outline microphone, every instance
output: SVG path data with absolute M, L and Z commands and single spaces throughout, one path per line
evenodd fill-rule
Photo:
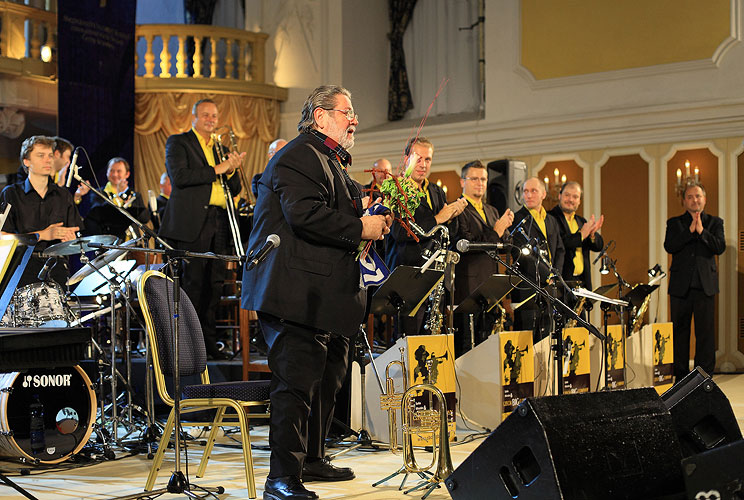
M 76 172 L 77 167 L 76 163 L 78 156 L 78 151 L 76 147 L 68 171 L 68 175 L 66 183 L 66 187 L 68 188 L 71 186 L 71 182 Z
M 606 253 L 611 244 L 614 243 L 614 240 L 610 240 L 604 247 L 592 263 L 592 265 L 596 264 Z
M 38 279 L 43 282 L 46 281 L 50 272 L 57 263 L 57 256 L 53 257 L 50 257 L 45 263 L 41 270 L 37 276 Z
M 521 219 L 517 225 L 509 234 L 510 237 L 512 237 L 517 231 L 521 229 L 521 227 L 524 223 L 527 218 L 528 217 L 525 217 Z
M 480 250 L 487 251 L 500 249 L 504 249 L 507 245 L 504 243 L 477 243 L 471 242 L 465 239 L 457 241 L 456 247 L 459 252 L 464 253 L 471 251 L 475 251 Z
M 268 235 L 265 243 L 251 259 L 246 266 L 246 270 L 249 271 L 256 267 L 259 264 L 266 259 L 271 250 L 272 250 L 280 245 L 280 237 L 275 234 Z

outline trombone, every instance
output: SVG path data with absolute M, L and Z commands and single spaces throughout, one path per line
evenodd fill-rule
M 225 199 L 229 225 L 233 241 L 234 249 L 237 256 L 242 256 L 246 254 L 243 245 L 240 230 L 238 215 L 228 183 L 227 175 L 222 174 L 218 175 L 223 191 Z M 221 161 L 227 161 L 230 152 L 238 153 L 237 145 L 233 131 L 229 126 L 225 126 L 218 129 L 212 136 Z M 231 149 L 226 148 L 222 141 L 222 137 L 225 133 L 217 133 L 217 131 L 227 129 L 231 145 Z M 236 170 L 240 179 L 242 187 L 246 187 L 245 180 L 241 164 Z

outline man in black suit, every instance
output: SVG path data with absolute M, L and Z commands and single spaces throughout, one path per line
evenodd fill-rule
M 502 217 L 494 207 L 484 202 L 488 181 L 488 170 L 478 159 L 462 166 L 460 181 L 464 198 L 467 204 L 463 212 L 456 218 L 458 230 L 453 239 L 454 243 L 463 239 L 473 243 L 501 243 L 506 230 L 515 218 L 513 213 L 508 207 Z M 499 272 L 497 262 L 482 251 L 470 251 L 461 255 L 459 262 L 456 266 L 454 300 L 457 305 L 465 299 L 480 285 L 492 275 Z M 465 315 L 460 319 L 459 340 L 455 345 L 456 357 L 470 349 L 470 327 L 469 318 Z M 490 333 L 494 318 L 489 314 L 485 322 L 481 324 L 481 316 L 474 317 L 473 340 L 476 345 L 484 340 Z
M 521 271 L 526 277 L 543 287 L 547 285 L 552 272 L 548 265 L 557 270 L 562 270 L 565 251 L 560 235 L 559 223 L 553 216 L 547 213 L 542 204 L 546 196 L 546 189 L 542 180 L 532 176 L 523 183 L 523 196 L 524 206 L 515 213 L 513 223 L 509 230 L 513 235 L 514 242 L 524 244 L 529 251 L 526 255 L 517 249 L 513 250 L 513 256 Z M 514 315 L 515 330 L 533 330 L 535 343 L 550 333 L 551 325 L 550 313 L 546 305 L 537 303 L 533 302 L 517 309 Z M 518 304 L 526 300 L 536 292 L 522 283 L 512 294 L 512 305 Z
M 352 469 L 332 466 L 325 458 L 325 439 L 331 423 L 336 394 L 342 385 L 346 373 L 350 338 L 356 335 L 363 320 L 366 294 L 360 283 L 360 269 L 356 257 L 363 240 L 380 240 L 389 230 L 390 216 L 364 216 L 361 192 L 345 170 L 352 162 L 348 149 L 352 147 L 358 121 L 347 90 L 337 86 L 320 86 L 305 100 L 298 128 L 300 134 L 271 159 L 259 181 L 253 228 L 248 247 L 248 256 L 255 255 L 273 232 L 280 237 L 280 245 L 268 254 L 265 260 L 243 274 L 242 308 L 256 311 L 263 334 L 269 347 L 268 362 L 272 372 L 270 436 L 271 459 L 263 498 L 273 500 L 318 498 L 314 493 L 305 489 L 302 483 L 314 480 L 339 481 L 355 478 Z
M 212 136 L 218 121 L 218 108 L 211 99 L 203 99 L 196 102 L 192 109 L 192 128 L 187 132 L 170 136 L 166 143 L 166 169 L 172 184 L 171 196 L 165 208 L 159 234 L 168 239 L 175 248 L 196 252 L 232 253 L 232 245 L 226 210 L 226 197 L 217 175 L 227 175 L 230 193 L 238 193 L 241 189 L 239 176 L 234 174 L 246 154 L 233 152 L 223 161 L 217 154 Z M 201 322 L 208 356 L 214 359 L 228 357 L 217 348 L 216 311 L 221 295 L 226 273 L 225 263 L 218 260 L 193 258 L 184 265 L 182 286 L 195 307 Z
M 605 217 L 601 214 L 598 220 L 592 213 L 588 220 L 576 213 L 582 199 L 582 189 L 579 183 L 575 181 L 567 181 L 561 188 L 557 205 L 547 213 L 554 216 L 559 223 L 561 239 L 565 248 L 565 256 L 562 269 L 562 277 L 568 281 L 580 282 L 580 286 L 588 290 L 592 290 L 590 255 L 591 251 L 598 252 L 602 250 L 604 243 L 602 236 L 597 232 L 602 226 Z
M 698 183 L 687 184 L 682 201 L 687 212 L 679 216 L 670 218 L 667 222 L 664 249 L 672 255 L 668 288 L 673 326 L 674 374 L 677 382 L 689 372 L 690 347 L 690 324 L 694 316 L 696 341 L 695 364 L 712 376 L 715 366 L 715 348 L 714 327 L 715 295 L 719 292 L 717 268 L 715 256 L 723 253 L 726 247 L 723 220 L 718 217 L 705 213 L 706 195 L 704 187 Z
M 150 220 L 150 213 L 141 194 L 135 191 L 129 186 L 130 168 L 129 164 L 123 157 L 114 157 L 107 163 L 107 177 L 108 181 L 102 192 L 114 203 L 124 209 L 132 216 L 144 225 Z M 95 235 L 100 234 L 115 235 L 121 242 L 139 236 L 139 231 L 132 232 L 127 230 L 131 226 L 135 226 L 133 222 L 97 195 L 91 195 L 90 209 L 85 219 L 87 234 Z
M 428 181 L 431 170 L 434 146 L 429 140 L 423 137 L 411 139 L 406 148 L 406 155 L 416 154 L 416 162 L 409 177 L 425 195 L 412 215 L 415 222 L 425 233 L 440 224 L 448 227 L 450 238 L 457 232 L 455 218 L 465 209 L 466 201 L 461 198 L 448 205 L 446 194 L 441 187 Z M 417 234 L 419 242 L 415 240 L 399 222 L 395 221 L 391 228 L 390 236 L 386 241 L 386 263 L 391 272 L 399 265 L 422 266 L 435 251 L 436 246 L 434 238 L 439 239 L 442 234 L 438 232 L 428 239 Z M 418 334 L 422 329 L 426 308 L 422 306 L 416 316 L 403 318 L 402 325 L 396 325 L 395 337 L 405 334 Z

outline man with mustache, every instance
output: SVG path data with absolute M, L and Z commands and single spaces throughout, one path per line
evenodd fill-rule
M 673 328 L 674 372 L 675 380 L 679 382 L 689 371 L 691 321 L 694 317 L 696 342 L 695 363 L 712 376 L 715 366 L 715 346 L 714 329 L 715 295 L 719 292 L 717 266 L 715 256 L 723 254 L 726 247 L 723 220 L 719 217 L 705 213 L 706 193 L 702 184 L 695 182 L 687 185 L 683 195 L 683 204 L 686 211 L 682 215 L 670 218 L 667 222 L 664 246 L 665 250 L 672 255 L 668 292 L 670 296 L 670 312 Z
M 327 85 L 316 88 L 305 101 L 298 127 L 299 135 L 273 156 L 258 182 L 258 194 L 254 214 L 254 226 L 248 245 L 249 260 L 265 243 L 271 233 L 280 236 L 280 244 L 253 268 L 244 270 L 241 308 L 256 311 L 263 334 L 269 348 L 268 363 L 271 370 L 270 468 L 264 491 L 264 499 L 275 500 L 295 499 L 307 500 L 318 497 L 302 485 L 305 481 L 347 481 L 355 477 L 352 469 L 336 467 L 325 459 L 325 439 L 332 420 L 336 395 L 346 375 L 350 338 L 356 335 L 364 318 L 366 292 L 360 285 L 360 268 L 356 258 L 360 244 L 366 240 L 380 240 L 389 232 L 390 216 L 377 215 L 363 216 L 362 192 L 347 174 L 358 118 L 352 106 L 350 93 L 342 87 Z

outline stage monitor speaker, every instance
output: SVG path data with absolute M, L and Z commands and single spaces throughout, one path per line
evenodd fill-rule
M 524 162 L 512 160 L 505 159 L 489 162 L 487 166 L 489 180 L 487 188 L 487 194 L 486 198 L 488 203 L 497 209 L 500 215 L 504 213 L 506 208 L 510 208 L 514 212 L 518 211 L 522 206 L 522 186 L 527 178 L 527 167 Z
M 687 499 L 692 500 L 744 500 L 744 444 L 742 440 L 683 459 L 682 463 L 687 491 Z
M 579 500 L 648 499 L 684 494 L 684 483 L 680 463 L 682 457 L 669 413 L 654 389 L 644 388 L 607 392 L 574 394 L 527 399 L 444 481 L 454 500 L 493 499 L 544 500 L 549 499 Z
M 729 444 L 742 439 L 742 434 L 730 403 L 724 393 L 702 369 L 697 367 L 669 390 L 663 393 L 661 397 L 672 416 L 676 433 L 685 457 L 706 451 L 722 445 Z

